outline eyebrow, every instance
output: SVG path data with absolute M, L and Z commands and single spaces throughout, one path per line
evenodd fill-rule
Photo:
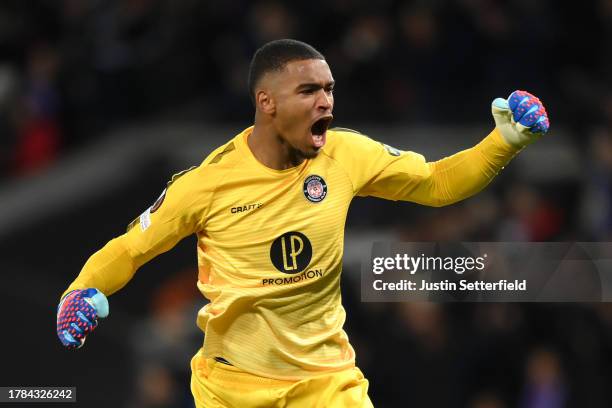
M 329 81 L 331 82 L 327 82 L 323 87 L 320 83 L 305 83 L 298 85 L 296 89 L 312 88 L 316 89 L 332 87 L 335 85 L 335 81 Z

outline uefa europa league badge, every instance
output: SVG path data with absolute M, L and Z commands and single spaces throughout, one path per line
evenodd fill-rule
M 314 203 L 319 203 L 326 197 L 327 193 L 327 187 L 326 183 L 323 178 L 317 175 L 310 175 L 305 179 L 303 187 L 303 193 L 307 200 Z

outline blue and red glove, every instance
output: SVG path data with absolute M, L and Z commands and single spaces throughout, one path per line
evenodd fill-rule
M 62 344 L 66 347 L 71 349 L 80 348 L 84 343 L 87 335 L 97 327 L 98 323 L 98 318 L 104 318 L 108 316 L 109 310 L 108 300 L 104 294 L 95 288 L 71 291 L 63 298 L 58 306 L 57 315 L 57 334 Z
M 518 90 L 511 93 L 507 100 L 502 98 L 496 98 L 492 104 L 492 112 L 497 127 L 504 138 L 508 143 L 516 147 L 523 147 L 533 142 L 548 131 L 549 127 L 549 120 L 546 110 L 540 100 L 533 95 L 525 91 Z

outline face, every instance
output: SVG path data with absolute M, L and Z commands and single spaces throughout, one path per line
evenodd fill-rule
M 271 112 L 272 121 L 275 128 L 282 139 L 290 148 L 292 154 L 306 158 L 314 158 L 325 143 L 327 130 L 333 117 L 332 113 L 334 102 L 333 93 L 334 81 L 329 67 L 325 60 L 312 59 L 289 62 L 281 72 L 269 73 L 266 82 L 274 108 Z

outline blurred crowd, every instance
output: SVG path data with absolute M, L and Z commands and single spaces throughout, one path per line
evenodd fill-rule
M 268 40 L 290 37 L 309 42 L 325 54 L 337 82 L 335 115 L 344 123 L 473 125 L 481 122 L 491 100 L 517 88 L 529 90 L 545 101 L 553 128 L 565 128 L 583 165 L 578 179 L 539 183 L 519 178 L 510 166 L 493 186 L 470 201 L 439 210 L 406 204 L 372 201 L 352 207 L 348 225 L 360 228 L 394 228 L 404 241 L 499 241 L 612 240 L 612 0 L 588 0 L 583 2 L 466 0 L 401 1 L 336 0 L 297 2 L 232 0 L 3 0 L 0 4 L 0 181 L 38 172 L 68 152 L 124 125 L 161 119 L 249 124 L 253 114 L 246 87 L 248 64 L 253 52 Z M 371 382 L 372 400 L 380 407 L 556 408 L 612 406 L 612 309 L 610 305 L 516 304 L 427 304 L 407 303 L 361 304 L 358 283 L 348 270 L 342 296 L 348 312 L 347 330 L 358 355 L 357 362 Z M 126 407 L 191 407 L 188 360 L 201 344 L 202 336 L 194 323 L 196 311 L 204 302 L 194 286 L 194 270 L 170 272 L 154 294 L 148 311 L 133 328 L 130 353 L 136 373 Z M 96 216 L 113 216 L 106 209 Z
M 589 0 L 576 4 L 549 0 L 540 1 L 452 0 L 418 1 L 313 0 L 306 2 L 226 0 L 60 0 L 4 0 L 0 6 L 0 123 L 3 136 L 0 153 L 0 174 L 20 174 L 52 162 L 60 152 L 102 134 L 107 129 L 129 122 L 158 118 L 249 122 L 253 111 L 246 92 L 247 68 L 253 52 L 262 44 L 275 38 L 292 37 L 311 43 L 327 56 L 337 82 L 337 117 L 346 123 L 359 120 L 380 123 L 470 123 L 482 120 L 481 112 L 495 96 L 503 96 L 516 88 L 527 89 L 543 98 L 551 114 L 552 127 L 566 124 L 576 131 L 577 146 L 594 125 L 606 126 L 608 134 L 612 111 L 611 75 L 612 69 L 612 3 L 607 0 Z

